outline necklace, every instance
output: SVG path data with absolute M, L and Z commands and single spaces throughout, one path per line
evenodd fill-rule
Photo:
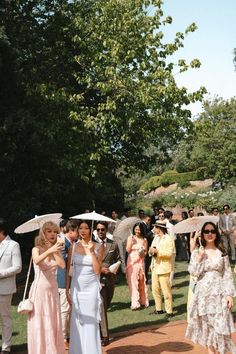
M 85 243 L 81 242 L 82 246 L 86 248 L 90 248 L 89 247 L 88 243 Z

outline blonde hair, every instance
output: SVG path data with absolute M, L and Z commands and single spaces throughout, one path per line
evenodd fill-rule
M 45 232 L 48 229 L 52 229 L 56 230 L 59 235 L 59 226 L 53 222 L 49 221 L 50 222 L 45 222 L 39 231 L 39 235 L 35 238 L 35 246 L 38 247 L 36 246 L 44 247 L 46 245 Z

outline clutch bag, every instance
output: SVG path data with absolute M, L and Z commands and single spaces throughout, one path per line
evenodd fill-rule
M 32 301 L 29 299 L 24 299 L 26 300 L 22 300 L 19 304 L 17 310 L 18 313 L 23 314 L 28 314 L 33 311 L 34 306 L 33 305 Z

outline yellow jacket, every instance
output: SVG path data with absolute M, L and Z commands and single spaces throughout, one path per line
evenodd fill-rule
M 156 274 L 160 275 L 170 273 L 172 270 L 172 256 L 174 253 L 174 248 L 173 239 L 168 234 L 164 234 L 160 240 L 159 236 L 155 236 L 152 242 L 151 247 L 156 247 L 157 251 L 158 249 L 158 254 L 154 256 L 152 256 L 151 269 L 152 273 L 154 270 L 155 274 Z

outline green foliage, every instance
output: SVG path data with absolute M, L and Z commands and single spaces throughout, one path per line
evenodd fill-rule
M 183 61 L 175 64 L 171 58 L 172 54 L 182 47 L 186 34 L 196 30 L 196 24 L 190 25 L 183 34 L 178 32 L 172 42 L 165 43 L 163 31 L 173 20 L 163 14 L 161 1 L 131 0 L 124 1 L 116 0 L 83 0 L 79 1 L 53 0 L 17 1 L 3 1 L 0 16 L 0 95 L 1 115 L 0 182 L 3 187 L 0 193 L 1 202 L 0 214 L 8 218 L 11 224 L 15 225 L 33 215 L 61 209 L 67 217 L 88 207 L 107 209 L 121 206 L 123 202 L 123 189 L 116 174 L 117 168 L 147 170 L 157 162 L 157 156 L 161 156 L 158 161 L 167 161 L 174 147 L 191 128 L 190 111 L 183 107 L 203 97 L 205 90 L 201 88 L 190 95 L 186 88 L 177 86 L 174 78 L 177 70 L 186 70 L 190 67 L 197 67 L 201 64 L 195 59 L 189 64 Z M 153 145 L 157 152 L 154 157 L 148 152 Z M 150 15 L 150 6 L 154 6 L 154 13 Z
M 195 207 L 201 207 L 210 212 L 211 208 L 216 207 L 220 208 L 226 203 L 231 206 L 232 210 L 236 210 L 236 189 L 234 185 L 229 185 L 226 189 L 214 191 L 210 188 L 205 188 L 196 192 L 190 190 L 182 191 L 177 189 L 176 191 L 167 193 L 165 192 L 158 195 L 157 199 L 154 199 L 153 203 L 157 202 L 161 205 L 166 207 L 172 208 L 178 205 L 182 207 L 187 209 Z M 139 201 L 139 208 L 143 207 L 141 203 Z
M 162 175 L 158 176 L 153 176 L 140 187 L 140 191 L 149 192 L 161 186 L 167 187 L 168 186 L 174 183 L 177 183 L 179 187 L 184 188 L 188 186 L 191 180 L 192 181 L 198 179 L 202 179 L 199 173 L 194 171 L 190 172 L 187 172 L 179 173 L 175 170 L 170 170 L 165 172 Z
M 184 139 L 175 153 L 172 165 L 175 168 L 180 172 L 185 171 L 197 170 L 198 175 L 207 178 L 211 177 L 217 180 L 225 182 L 236 175 L 236 141 L 235 137 L 236 127 L 236 99 L 234 98 L 227 101 L 219 98 L 204 103 L 204 111 L 194 123 L 193 132 Z

